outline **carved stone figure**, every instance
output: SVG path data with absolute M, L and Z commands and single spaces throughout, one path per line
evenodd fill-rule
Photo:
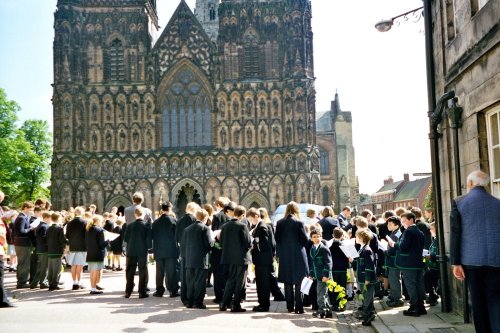
M 266 109 L 265 111 L 266 105 L 266 103 L 264 99 L 260 99 L 260 103 L 259 101 L 260 107 L 260 113 L 262 117 L 265 117 Z
M 275 146 L 276 145 L 280 144 L 279 143 L 279 138 L 280 134 L 278 126 L 274 125 L 276 126 L 273 126 L 273 132 Z
M 227 141 L 226 141 L 227 139 L 226 137 L 227 133 L 226 135 L 226 130 L 227 129 L 223 128 L 221 130 L 221 142 L 222 146 L 225 146 Z
M 135 99 L 132 106 L 133 118 L 134 119 L 138 119 L 139 115 L 139 104 Z
M 123 100 L 118 100 L 117 105 L 118 117 L 120 121 L 124 121 L 125 119 L 125 108 L 126 106 Z
M 240 134 L 240 129 L 235 129 L 234 133 L 234 137 L 235 145 L 238 146 L 239 146 L 240 142 L 239 144 Z
M 136 128 L 133 132 L 132 136 L 133 138 L 133 143 L 134 149 L 138 149 L 139 145 L 139 133 Z
M 146 103 L 146 115 L 148 119 L 151 119 L 152 117 L 153 106 L 152 102 L 148 99 Z
M 92 136 L 92 146 L 94 151 L 97 150 L 97 135 L 96 131 L 93 131 Z
M 249 128 L 248 127 L 246 132 L 247 138 L 247 144 L 248 146 L 252 146 L 253 140 L 253 133 L 251 129 Z
M 219 102 L 219 107 L 220 117 L 223 118 L 225 117 L 225 101 L 221 99 Z
M 120 149 L 123 150 L 125 149 L 126 135 L 124 130 L 122 130 L 124 129 L 120 130 L 119 139 L 120 145 Z
M 162 175 L 166 175 L 167 173 L 167 164 L 165 160 L 162 160 L 160 166 L 160 172 Z
M 112 117 L 112 109 L 111 104 L 108 100 L 105 105 L 105 116 L 107 121 L 111 121 Z

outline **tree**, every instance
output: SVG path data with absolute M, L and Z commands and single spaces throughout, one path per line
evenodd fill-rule
M 39 197 L 49 197 L 49 192 L 47 188 L 49 177 L 51 152 L 51 136 L 48 130 L 48 125 L 46 121 L 36 120 L 28 120 L 18 129 L 17 124 L 17 113 L 20 109 L 17 103 L 8 99 L 4 90 L 0 88 L 0 150 L 1 154 L 0 167 L 0 189 L 5 193 L 6 197 L 4 204 L 12 205 L 27 200 L 33 200 Z

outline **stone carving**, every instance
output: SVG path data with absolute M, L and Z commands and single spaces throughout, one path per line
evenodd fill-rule
M 246 132 L 247 138 L 247 144 L 248 146 L 252 146 L 253 140 L 253 133 L 251 129 L 249 128 L 248 127 Z
M 226 134 L 226 129 L 223 127 L 221 130 L 221 145 L 224 146 L 226 145 L 226 139 L 227 141 L 226 137 L 227 133 Z
M 219 102 L 219 107 L 220 117 L 223 118 L 225 117 L 225 101 L 221 99 Z
M 135 99 L 132 104 L 132 107 L 133 119 L 137 120 L 139 116 L 139 104 Z
M 124 121 L 125 119 L 125 108 L 126 106 L 123 100 L 118 100 L 117 105 L 117 109 L 118 117 L 120 121 Z
M 105 105 L 105 116 L 107 121 L 111 121 L 112 117 L 112 107 L 110 102 L 108 100 Z

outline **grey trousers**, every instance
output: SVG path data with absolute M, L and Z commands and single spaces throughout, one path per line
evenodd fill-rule
M 62 261 L 62 257 L 49 257 L 48 260 L 48 277 L 49 287 L 57 287 L 59 282 L 61 271 Z
M 29 279 L 30 272 L 31 246 L 15 246 L 16 253 L 18 262 L 16 275 L 17 279 L 17 287 L 28 283 Z
M 360 284 L 360 289 L 361 287 L 363 297 L 363 301 L 362 305 L 363 309 L 362 312 L 364 317 L 367 318 L 373 314 L 375 313 L 374 302 L 375 287 L 375 283 L 371 283 L 367 285 L 366 286 L 366 290 L 363 288 L 365 288 L 365 284 Z
M 402 299 L 401 273 L 402 272 L 398 269 L 394 268 L 389 268 L 388 271 L 388 276 L 390 287 L 390 293 L 389 297 L 391 300 L 398 301 Z
M 46 253 L 44 254 L 38 254 L 38 261 L 37 270 L 34 278 L 31 284 L 30 285 L 31 287 L 35 287 L 39 284 L 43 284 L 47 285 L 48 283 L 47 277 L 48 273 L 48 257 Z
M 410 299 L 410 308 L 414 309 L 418 309 L 420 307 L 424 305 L 425 291 L 425 287 L 423 275 L 424 269 L 419 269 L 417 270 L 402 270 L 403 279 Z
M 320 313 L 331 312 L 330 307 L 327 288 L 326 283 L 322 282 L 323 281 L 318 280 L 316 286 L 317 294 L 317 298 L 318 312 Z

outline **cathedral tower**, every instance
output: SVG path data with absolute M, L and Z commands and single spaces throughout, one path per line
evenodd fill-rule
M 216 42 L 218 34 L 219 25 L 218 8 L 219 4 L 219 0 L 196 0 L 196 6 L 194 12 L 196 17 L 203 27 L 205 31 L 209 37 L 213 42 Z

